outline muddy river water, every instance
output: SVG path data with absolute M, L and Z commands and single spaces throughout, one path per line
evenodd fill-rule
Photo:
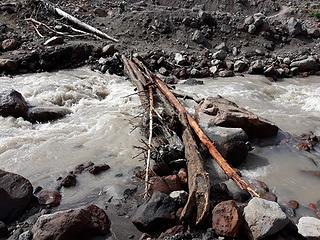
M 21 119 L 0 117 L 0 168 L 20 174 L 29 179 L 36 186 L 42 186 L 46 188 L 53 188 L 58 177 L 73 169 L 76 165 L 88 161 L 96 163 L 107 163 L 112 167 L 107 173 L 97 176 L 82 174 L 75 189 L 64 190 L 64 196 L 60 208 L 75 207 L 97 202 L 104 196 L 120 197 L 124 186 L 130 177 L 133 168 L 144 163 L 132 158 L 138 152 L 132 147 L 138 144 L 141 137 L 138 130 L 131 131 L 137 121 L 133 116 L 139 113 L 139 99 L 134 95 L 125 97 L 135 92 L 133 86 L 123 78 L 95 73 L 86 68 L 55 72 L 23 75 L 12 78 L 2 76 L 0 90 L 13 88 L 22 93 L 30 104 L 45 106 L 59 105 L 70 108 L 73 113 L 56 122 L 44 124 L 32 124 Z M 263 77 L 255 76 L 246 76 L 223 79 L 204 79 L 204 85 L 191 86 L 179 85 L 179 89 L 197 94 L 201 97 L 220 95 L 275 123 L 285 132 L 296 135 L 312 131 L 320 136 L 320 77 L 313 77 L 301 79 L 289 79 L 273 84 Z M 320 178 L 302 174 L 301 170 L 319 170 L 320 166 L 319 150 L 313 154 L 302 152 L 285 144 L 274 146 L 256 147 L 242 167 L 244 175 L 258 178 L 266 182 L 278 196 L 280 201 L 296 200 L 303 204 L 320 200 Z

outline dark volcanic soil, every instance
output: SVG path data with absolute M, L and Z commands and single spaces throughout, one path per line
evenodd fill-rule
M 88 1 L 84 0 L 77 1 L 69 0 L 65 1 L 52 1 L 60 8 L 99 29 L 120 40 L 116 48 L 125 53 L 137 52 L 143 54 L 149 51 L 163 50 L 172 61 L 175 53 L 182 52 L 200 60 L 208 56 L 208 53 L 217 51 L 213 49 L 222 42 L 226 44 L 230 59 L 245 57 L 250 61 L 261 58 L 282 57 L 290 57 L 294 59 L 302 56 L 315 54 L 319 53 L 319 20 L 312 13 L 317 12 L 320 4 L 315 1 L 290 1 L 286 0 L 276 1 L 268 0 L 264 1 L 256 0 L 214 0 L 208 1 L 200 0 L 178 1 L 180 0 L 138 1 L 134 0 L 109 2 L 101 0 Z M 43 37 L 38 35 L 31 22 L 24 19 L 31 17 L 44 23 L 52 28 L 61 30 L 62 23 L 70 24 L 57 16 L 52 15 L 43 5 L 34 0 L 18 0 L 0 4 L 0 41 L 13 38 L 19 41 L 17 49 L 13 50 L 1 50 L 2 58 L 16 59 L 29 54 L 29 58 L 20 61 L 28 61 L 33 58 L 40 58 L 38 66 L 29 67 L 22 72 L 54 69 L 54 67 L 45 67 L 41 65 L 42 54 L 55 47 L 45 47 L 44 42 L 57 34 L 40 25 L 38 29 Z M 85 59 L 97 52 L 97 46 L 101 47 L 111 42 L 107 40 L 97 40 L 90 36 L 83 36 L 71 37 L 63 36 L 64 42 L 62 46 L 84 44 L 91 46 L 87 52 L 83 50 L 79 55 L 85 55 L 78 63 L 83 63 Z M 268 24 L 267 29 L 258 29 L 252 33 L 248 33 L 248 27 L 244 24 L 245 18 L 259 12 L 265 14 Z M 293 36 L 288 33 L 287 23 L 292 16 L 301 22 L 304 32 Z M 73 63 L 71 58 L 71 64 L 61 64 L 55 68 L 70 67 L 77 64 Z M 194 37 L 196 30 L 200 35 L 199 40 Z M 201 15 L 202 11 L 210 15 L 210 19 L 205 15 Z M 237 53 L 231 55 L 235 47 Z M 34 51 L 39 55 L 33 57 Z

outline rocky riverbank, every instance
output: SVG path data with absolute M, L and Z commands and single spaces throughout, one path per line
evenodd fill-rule
M 124 75 L 121 54 L 131 55 L 143 61 L 149 69 L 155 72 L 168 83 L 174 84 L 182 80 L 187 84 L 202 84 L 197 78 L 231 77 L 236 75 L 251 74 L 263 75 L 272 81 L 298 76 L 320 75 L 319 4 L 307 1 L 224 1 L 165 1 L 136 1 L 106 2 L 101 0 L 57 2 L 57 6 L 70 14 L 118 39 L 118 43 L 96 38 L 91 34 L 75 31 L 72 24 L 54 15 L 40 1 L 21 0 L 0 3 L 0 74 L 11 75 L 71 68 L 86 64 L 103 73 Z M 320 237 L 319 202 L 308 205 L 312 216 L 303 217 L 295 215 L 298 208 L 306 208 L 293 200 L 285 204 L 277 202 L 277 197 L 265 183 L 252 179 L 246 179 L 262 198 L 251 198 L 248 193 L 237 188 L 225 180 L 212 184 L 208 216 L 202 226 L 187 228 L 188 222 L 180 218 L 188 199 L 188 173 L 183 145 L 169 145 L 157 149 L 152 167 L 157 176 L 151 178 L 151 195 L 147 202 L 142 200 L 141 184 L 127 189 L 122 200 L 116 206 L 118 215 L 128 215 L 137 229 L 145 233 L 140 239 L 219 239 L 223 238 L 246 239 L 316 239 Z M 94 205 L 56 212 L 54 208 L 58 206 L 63 198 L 63 189 L 74 187 L 84 171 L 93 175 L 102 174 L 111 167 L 107 164 L 94 165 L 91 161 L 75 167 L 73 171 L 58 179 L 54 190 L 35 188 L 24 177 L 4 171 L 0 171 L 0 238 L 15 240 L 86 239 L 96 236 L 108 237 L 113 226 L 105 210 Z M 196 104 L 195 116 L 210 138 L 217 143 L 218 148 L 229 163 L 236 167 L 245 161 L 249 152 L 255 147 L 251 144 L 257 138 L 269 138 L 277 135 L 278 127 L 223 98 L 196 99 L 180 92 L 181 99 L 192 98 Z M 21 94 L 13 89 L 0 93 L 0 116 L 21 118 L 33 124 L 47 123 L 62 118 L 72 112 L 66 108 L 34 106 L 27 102 Z M 302 138 L 299 148 L 311 152 L 319 142 L 319 137 L 312 134 Z M 144 171 L 135 174 L 137 179 L 143 179 Z M 305 172 L 318 176 L 319 171 Z M 284 137 L 283 142 L 292 141 Z
M 103 39 L 97 40 L 91 35 L 75 34 L 67 21 L 59 20 L 42 4 L 32 0 L 1 4 L 1 52 L 0 71 L 11 74 L 51 70 L 73 67 L 87 63 L 92 64 L 94 69 L 106 72 L 121 74 L 122 67 L 118 60 L 120 55 L 113 56 L 116 51 L 122 54 L 134 53 L 142 57 L 152 71 L 157 71 L 164 76 L 173 75 L 179 79 L 221 76 L 228 77 L 247 72 L 251 74 L 263 74 L 272 80 L 300 75 L 319 74 L 319 38 L 320 34 L 318 14 L 320 6 L 316 3 L 310 2 L 281 1 L 276 3 L 270 1 L 246 1 L 219 3 L 215 1 L 208 3 L 204 1 L 192 1 L 183 4 L 178 1 L 170 3 L 163 1 L 136 1 L 105 3 L 98 1 L 83 1 L 79 6 L 77 2 L 68 1 L 58 6 L 83 21 L 103 30 L 120 41 L 116 46 Z M 41 22 L 38 25 L 25 19 L 30 18 Z

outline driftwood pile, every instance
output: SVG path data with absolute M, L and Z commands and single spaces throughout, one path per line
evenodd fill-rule
M 169 87 L 158 77 L 147 69 L 143 63 L 136 58 L 128 59 L 123 55 L 122 58 L 126 73 L 136 87 L 142 105 L 145 109 L 146 114 L 145 117 L 145 126 L 148 126 L 148 151 L 146 163 L 145 181 L 146 187 L 146 197 L 150 188 L 149 175 L 154 174 L 150 168 L 150 160 L 151 150 L 160 144 L 175 136 L 183 141 L 185 158 L 187 160 L 188 178 L 188 187 L 189 195 L 188 200 L 181 214 L 181 220 L 189 223 L 193 225 L 200 225 L 205 221 L 209 214 L 210 209 L 209 200 L 211 186 L 207 170 L 205 164 L 204 154 L 210 154 L 227 176 L 231 179 L 242 189 L 246 191 L 253 197 L 260 197 L 250 184 L 243 180 L 236 170 L 231 167 L 217 149 L 215 145 L 199 126 L 195 119 L 187 112 L 185 108 L 179 101 Z M 172 121 L 162 119 L 175 119 L 175 127 L 172 126 Z

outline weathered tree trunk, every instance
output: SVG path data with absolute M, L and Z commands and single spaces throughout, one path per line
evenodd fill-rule
M 183 132 L 182 137 L 185 148 L 185 156 L 188 162 L 188 179 L 189 197 L 187 202 L 182 212 L 181 217 L 182 220 L 192 219 L 196 225 L 202 224 L 206 219 L 209 213 L 210 207 L 209 203 L 210 189 L 210 182 L 208 174 L 205 169 L 204 160 L 198 148 L 196 141 L 193 136 L 193 133 L 187 122 L 187 117 L 181 114 L 182 121 L 185 125 L 185 129 Z
M 54 6 L 52 3 L 46 0 L 40 0 L 47 8 L 55 14 L 56 14 L 66 19 L 72 23 L 83 29 L 104 39 L 107 39 L 115 42 L 119 42 L 120 41 L 99 30 L 81 21 L 75 17 Z

